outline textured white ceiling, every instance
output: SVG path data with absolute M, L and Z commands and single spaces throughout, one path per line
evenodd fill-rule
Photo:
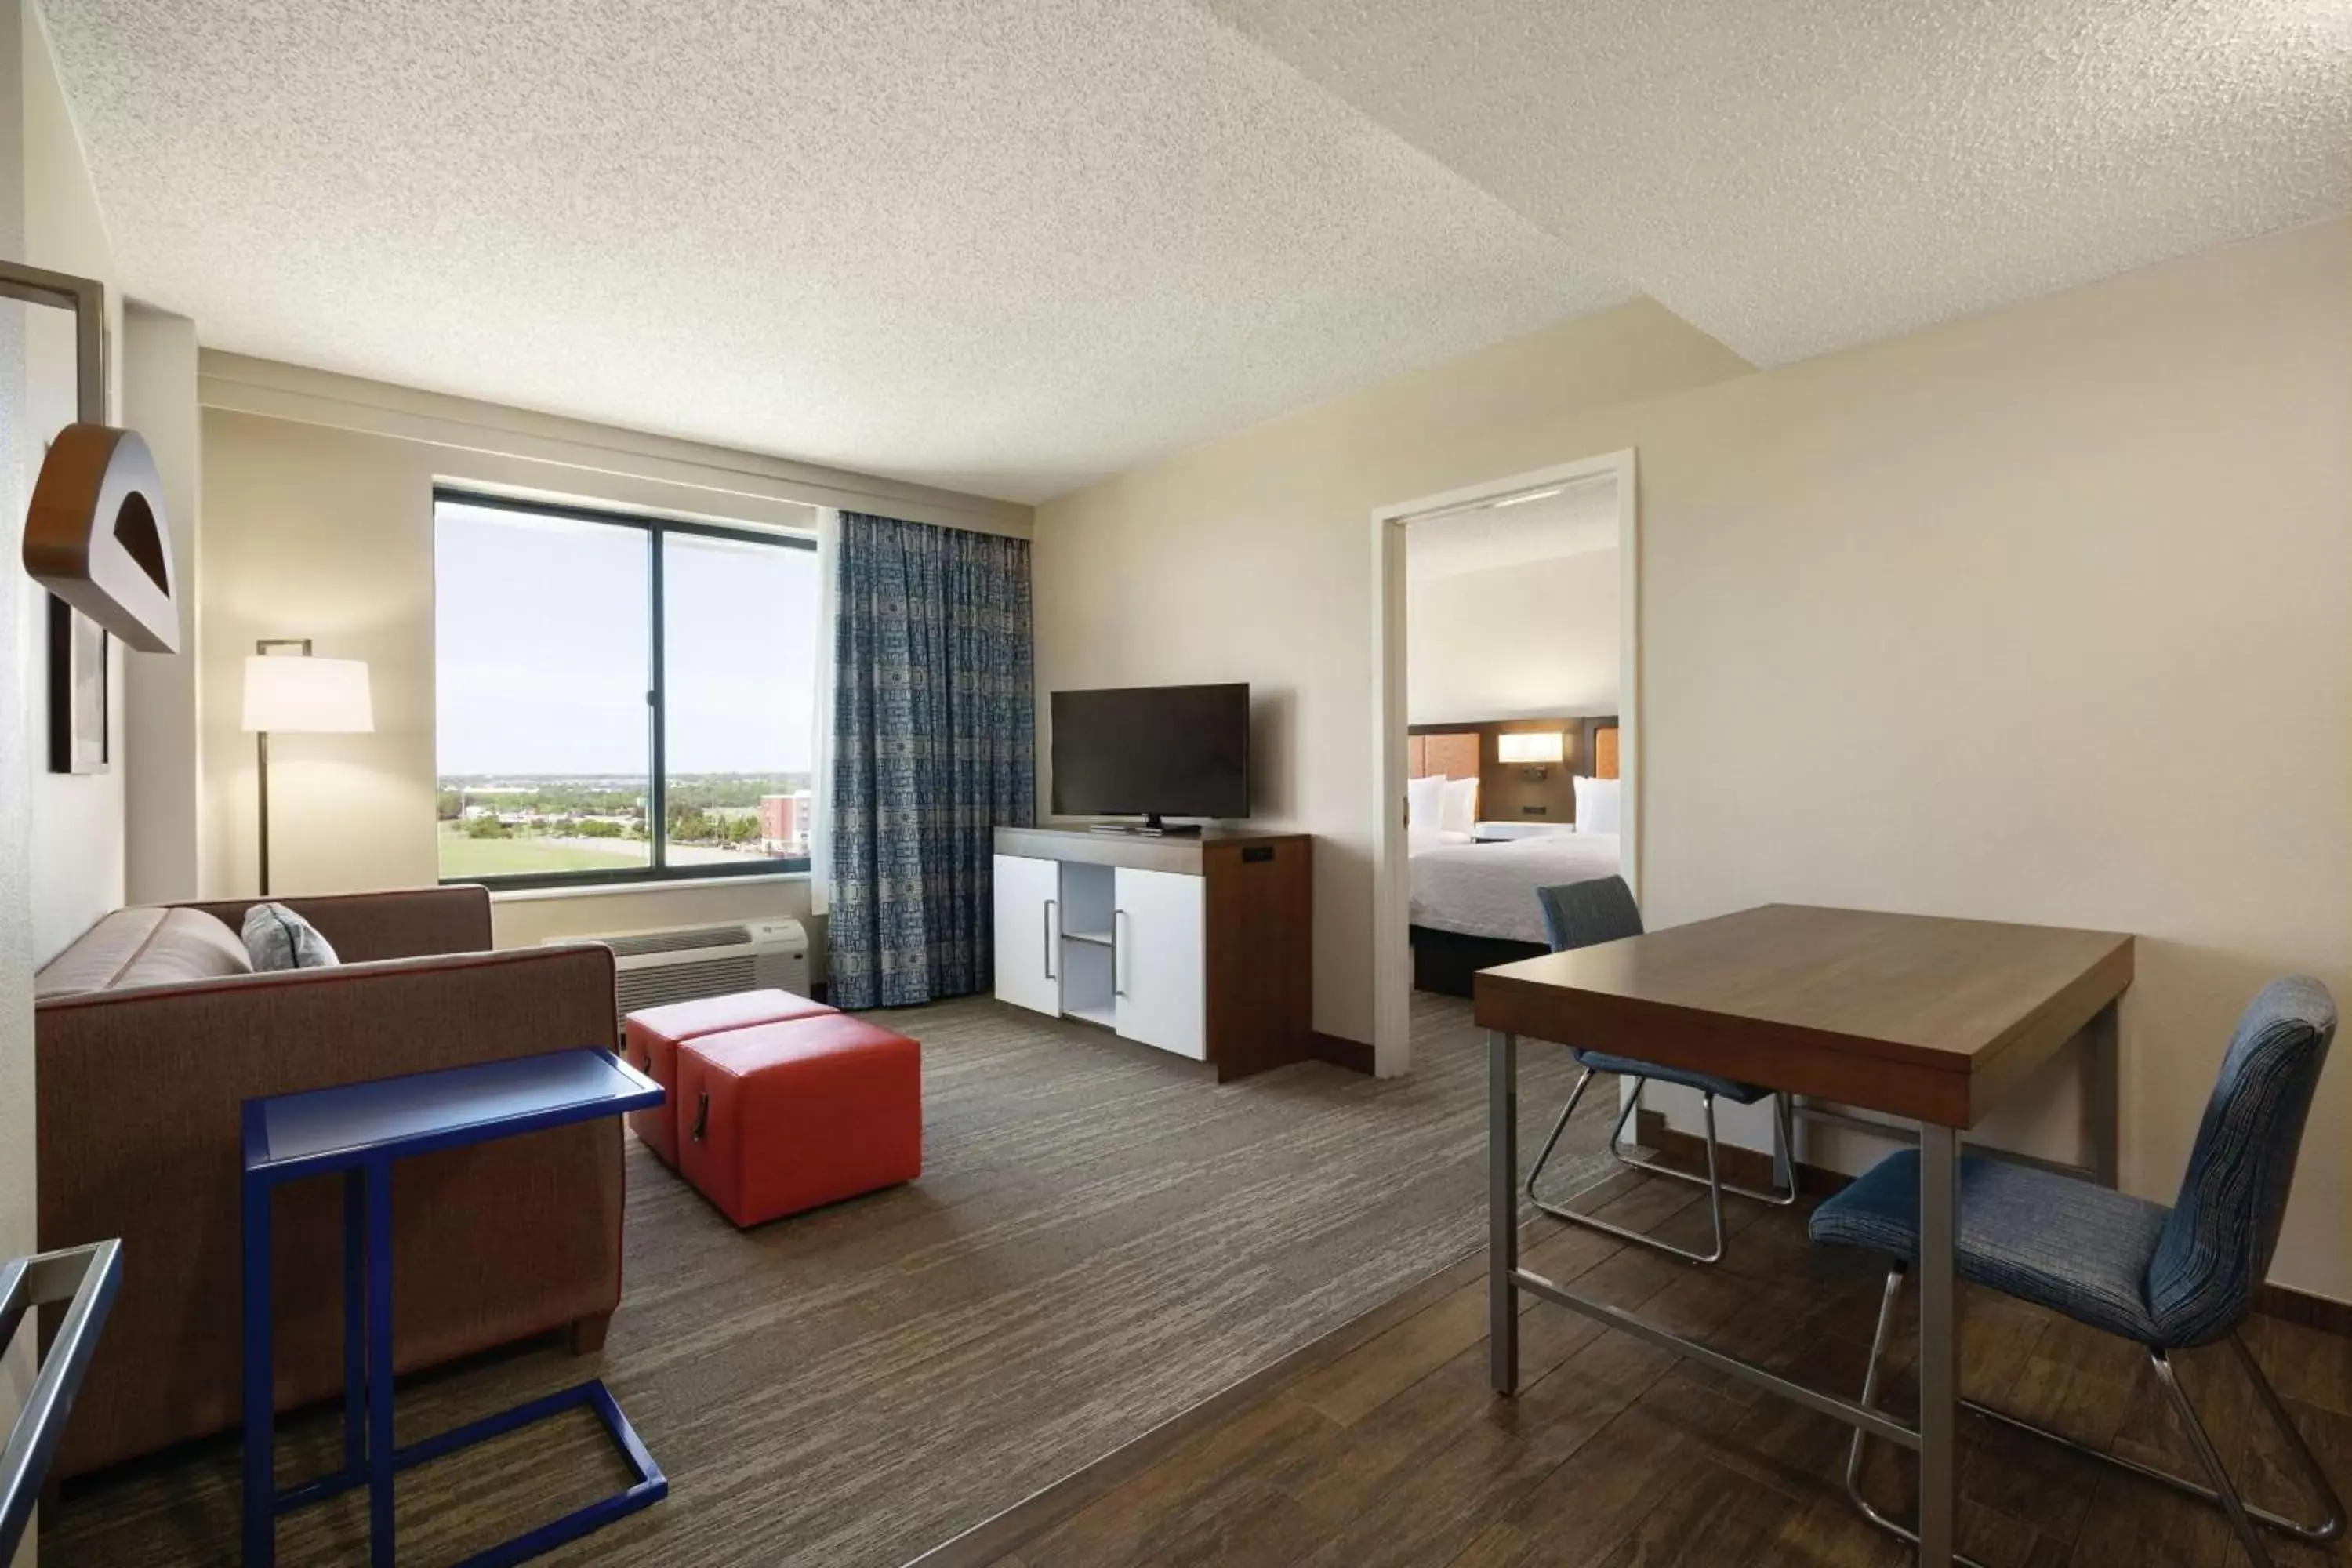
M 2352 6 L 2340 0 L 1643 0 L 1636 4 L 1465 0 L 1202 0 L 1203 5 L 1755 363 L 1784 363 L 2352 207 Z
M 42 0 L 128 287 L 196 319 L 205 342 L 240 352 L 1030 501 L 1279 411 L 1645 291 L 1759 363 L 1789 361 L 2352 206 L 2352 5 L 2344 0 Z
M 196 320 L 205 342 L 250 353 L 1029 501 L 1287 408 L 1629 297 L 1552 237 L 1195 10 L 1171 0 L 836 0 L 795 4 L 659 0 L 282 0 L 275 5 L 45 0 L 45 9 L 128 288 Z
M 1615 479 L 1605 477 L 1567 487 L 1552 497 L 1412 521 L 1407 527 L 1407 581 L 1417 583 L 1617 548 L 1619 521 Z

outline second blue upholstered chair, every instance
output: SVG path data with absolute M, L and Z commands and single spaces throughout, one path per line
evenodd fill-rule
M 1718 1262 L 1726 1250 L 1721 1194 L 1727 1190 L 1782 1207 L 1796 1201 L 1787 1099 L 1756 1085 L 1586 1049 L 1567 1041 L 1582 1071 L 1526 1179 L 1527 1194 L 1538 1209 L 1554 1216 L 1701 1263 Z M 1701 1097 L 1707 1173 L 1702 1177 L 1624 1152 L 1622 1139 L 1640 1099 L 1630 1095 L 1609 1139 L 1609 1151 L 1621 1163 L 1651 1173 L 1703 1185 L 1708 1190 L 1713 1232 L 1712 1248 L 1704 1254 L 1543 1200 L 1536 1192 L 1538 1179 L 1595 1073 L 1608 1073 L 1694 1089 Z M 1644 930 L 1638 907 L 1623 879 L 1612 877 L 1538 889 L 1551 949 L 1560 952 L 1641 935 Z M 1780 1191 L 1758 1191 L 1723 1182 L 1718 1175 L 1714 1103 L 1718 1096 L 1742 1105 L 1774 1098 L 1774 1173 Z
M 2266 985 L 2242 1015 L 2207 1108 L 2175 1205 L 2169 1208 L 2053 1171 L 1974 1154 L 1960 1160 L 1956 1268 L 1962 1278 L 2142 1345 L 2211 1484 L 2204 1485 L 2091 1447 L 1988 1406 L 1963 1400 L 1966 1408 L 2221 1507 L 2254 1568 L 2271 1563 L 2257 1524 L 2312 1543 L 2334 1541 L 2345 1529 L 2343 1506 L 2239 1331 L 2252 1310 L 2279 1236 L 2307 1112 L 2337 1023 L 2334 1002 L 2317 981 L 2294 977 Z M 2308 1490 L 2326 1510 L 2317 1523 L 2294 1521 L 2244 1501 L 2171 1366 L 2170 1352 L 2228 1339 Z M 1899 1151 L 1818 1207 L 1810 1220 L 1813 1239 L 1874 1249 L 1891 1258 L 1861 1401 L 1868 1408 L 1878 1399 L 1881 1364 L 1906 1267 L 1917 1256 L 1917 1153 Z M 1864 1434 L 1854 1434 L 1846 1479 L 1853 1501 L 1880 1527 L 1916 1542 L 1915 1534 L 1870 1505 L 1858 1486 Z

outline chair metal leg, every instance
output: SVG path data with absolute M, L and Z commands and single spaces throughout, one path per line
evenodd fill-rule
M 1531 1203 L 1542 1212 L 1559 1219 L 1702 1264 L 1718 1261 L 1725 1251 L 1719 1186 L 1714 1181 L 1714 1139 L 1712 1135 L 1712 1097 L 1706 1097 L 1708 1128 L 1709 1177 L 1704 1180 L 1658 1166 L 1655 1173 L 1709 1186 L 1713 1226 L 1713 1246 L 1707 1253 L 1701 1253 L 1541 1199 L 1537 1191 L 1537 1182 L 1594 1072 L 1588 1068 L 1583 1072 L 1526 1179 L 1525 1191 Z M 1614 1151 L 1635 1106 L 1631 1100 L 1612 1128 L 1610 1145 Z M 1649 1167 L 1619 1154 L 1621 1162 L 1640 1170 Z
M 1642 1172 L 1695 1184 L 1706 1185 L 1773 1206 L 1790 1207 L 1800 1196 L 1794 1175 L 1792 1124 L 1786 1097 L 1774 1095 L 1775 1179 L 1781 1184 L 1774 1190 L 1758 1190 L 1714 1177 L 1715 1136 L 1712 1114 L 1713 1095 L 1702 1091 L 1702 1104 L 1707 1117 L 1707 1141 L 1710 1163 L 1710 1173 L 1705 1177 L 1650 1160 L 1627 1154 L 1622 1147 L 1623 1118 L 1611 1142 L 1610 1152 L 1619 1163 Z
M 2344 1536 L 2347 1522 L 2344 1504 L 2272 1383 L 2252 1352 L 2242 1331 L 2232 1331 L 2229 1341 L 2239 1361 L 2298 1468 L 2307 1494 L 2323 1504 L 2326 1515 L 2318 1524 L 2307 1526 L 2288 1521 L 2250 1505 L 2249 1510 L 2256 1520 L 2312 1544 L 2331 1542 Z
M 1594 1076 L 1593 1069 L 1584 1068 L 1580 1072 L 1569 1098 L 1555 1121 L 1526 1178 L 1526 1191 L 1531 1200 L 1535 1200 L 1535 1185 Z
M 2232 1333 L 2230 1343 L 2284 1442 L 2309 1494 L 2323 1505 L 2325 1515 L 2316 1524 L 2304 1524 L 2244 1501 L 2221 1467 L 2220 1459 L 2163 1351 L 2149 1350 L 2150 1364 L 2170 1398 L 2213 1485 L 2208 1486 L 2090 1446 L 1991 1406 L 1963 1399 L 1962 1407 L 1979 1415 L 2132 1474 L 2222 1510 L 2255 1568 L 2263 1568 L 2271 1562 L 2253 1527 L 2258 1524 L 2315 1545 L 2335 1541 L 2344 1533 L 2347 1520 L 2341 1500 L 2242 1335 Z M 1860 1403 L 1866 1408 L 1875 1407 L 1883 1356 L 1906 1270 L 1900 1261 L 1889 1268 Z M 1861 1492 L 1860 1477 L 1864 1434 L 1857 1430 L 1850 1446 L 1845 1485 L 1852 1502 L 1873 1524 L 1916 1545 L 1916 1534 L 1874 1508 Z
M 2300 1471 L 2309 1494 L 2325 1507 L 2325 1516 L 2315 1525 L 2291 1520 L 2254 1504 L 2242 1503 L 2244 1514 L 2255 1522 L 2299 1541 L 2321 1545 L 2341 1537 L 2347 1524 L 2342 1503 L 2269 1381 L 2238 1333 L 2230 1339 L 2246 1373 Z M 1964 1400 L 1964 1407 L 1993 1422 L 2038 1437 L 2130 1473 L 2228 1513 L 2231 1500 L 2223 1491 L 2122 1456 L 2105 1452 L 1996 1408 Z M 2156 1366 L 2158 1378 L 2170 1390 L 2178 1389 L 2168 1364 Z M 2158 1362 L 2162 1352 L 2149 1351 L 2152 1363 Z M 2176 1405 L 2186 1399 L 2185 1390 L 2176 1393 Z
M 1896 1260 L 1888 1269 L 1869 1353 L 1864 1387 L 1859 1403 L 1864 1409 L 1876 1409 L 1884 1355 L 1906 1271 L 1905 1263 Z M 1870 1523 L 1916 1547 L 1919 1539 L 1916 1531 L 1875 1508 L 1864 1494 L 1860 1479 L 1866 1433 L 1857 1426 L 1851 1440 L 1844 1480 L 1850 1500 Z M 1962 1568 L 1984 1568 L 1974 1560 L 1956 1552 L 1953 1561 Z
M 2272 1559 L 2248 1515 L 2245 1505 L 2186 1393 L 2178 1381 L 2167 1352 L 2153 1347 L 2147 1352 L 2151 1367 L 2168 1395 L 2200 1459 L 2210 1478 L 2219 1500 L 2252 1568 L 2272 1568 Z
M 1780 1207 L 1793 1204 L 1799 1195 L 1794 1181 L 1790 1120 L 1785 1097 L 1775 1097 L 1775 1167 L 1789 1172 L 1785 1190 L 1766 1193 L 1723 1182 L 1718 1172 L 1718 1148 L 1712 1093 L 1701 1093 L 1707 1170 L 1704 1177 L 1626 1153 L 1622 1145 L 1626 1128 L 1639 1101 L 1630 1100 L 1612 1128 L 1608 1146 L 1612 1156 L 1628 1168 L 1702 1186 L 1708 1191 L 1712 1241 L 1709 1250 L 1704 1253 L 1620 1226 L 1540 1198 L 1537 1183 L 1595 1073 L 1589 1068 L 1583 1071 L 1526 1178 L 1525 1191 L 1532 1205 L 1548 1215 L 1702 1264 L 1719 1262 L 1727 1248 L 1721 1195 L 1726 1190 Z
M 1712 1247 L 1706 1254 L 1608 1223 L 1540 1198 L 1537 1183 L 1595 1074 L 1588 1067 L 1580 1074 L 1526 1178 L 1525 1190 L 1529 1200 L 1542 1213 L 1705 1265 L 1721 1260 L 1726 1249 L 1721 1194 L 1726 1191 L 1780 1207 L 1793 1205 L 1800 1195 L 1794 1173 L 1792 1121 L 1787 1096 L 1774 1095 L 1774 1166 L 1780 1190 L 1759 1191 L 1722 1181 L 1717 1168 L 1718 1152 L 1712 1093 L 1701 1092 L 1707 1170 L 1704 1177 L 1624 1152 L 1623 1139 L 1639 1100 L 1630 1098 L 1612 1128 L 1608 1147 L 1614 1160 L 1632 1170 L 1704 1186 L 1709 1194 Z

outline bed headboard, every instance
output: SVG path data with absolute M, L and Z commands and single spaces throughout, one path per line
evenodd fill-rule
M 1411 766 L 1410 776 L 1417 778 L 1436 774 L 1457 778 L 1478 777 L 1482 763 L 1481 732 L 1474 729 L 1412 734 L 1409 739 Z
M 1616 715 L 1580 719 L 1581 740 L 1573 771 L 1601 779 L 1619 778 L 1619 729 Z
M 1613 779 L 1619 776 L 1619 721 L 1616 714 L 1557 719 L 1427 724 L 1408 727 L 1409 777 L 1437 775 L 1479 778 L 1478 812 L 1479 816 L 1568 824 L 1574 817 L 1572 777 L 1580 774 Z M 1566 736 L 1564 762 L 1539 770 L 1500 762 L 1495 737 L 1507 731 L 1554 730 Z
M 1482 779 L 1484 740 L 1482 731 L 1473 728 L 1458 730 L 1435 730 L 1408 734 L 1410 777 L 1416 778 L 1436 775 L 1456 778 Z

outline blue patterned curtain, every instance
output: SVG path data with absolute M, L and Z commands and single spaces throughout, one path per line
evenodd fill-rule
M 828 932 L 830 1000 L 843 1009 L 912 1004 L 987 989 L 992 981 L 992 828 L 1032 823 L 1034 799 L 1033 651 L 1028 542 L 844 511 L 840 514 L 832 811 L 832 885 Z

